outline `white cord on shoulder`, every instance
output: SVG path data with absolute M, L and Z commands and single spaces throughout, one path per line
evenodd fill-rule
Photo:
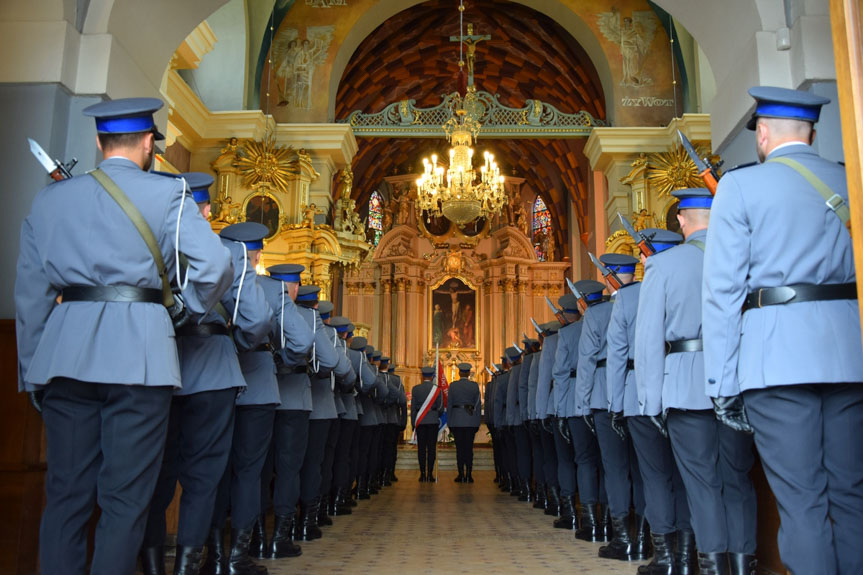
M 180 240 L 180 223 L 183 211 L 185 195 L 189 190 L 187 182 L 182 176 L 180 179 L 183 183 L 183 187 L 181 191 L 181 200 L 178 212 L 177 222 L 175 236 L 175 253 L 176 273 L 177 283 L 181 292 L 187 287 L 189 278 L 187 273 L 185 278 L 182 278 L 181 272 L 180 255 L 180 250 L 179 246 Z
M 280 329 L 281 337 L 281 348 L 284 348 L 286 341 L 284 329 L 285 315 L 285 287 L 282 283 L 282 291 L 281 314 L 280 318 L 281 322 L 281 331 Z
M 243 249 L 243 271 L 241 275 L 239 287 L 234 306 L 234 309 L 232 317 L 232 325 L 236 325 L 236 319 L 240 303 L 241 294 L 243 289 L 246 272 L 246 268 L 248 264 L 248 258 L 247 247 L 244 242 L 237 242 L 240 243 Z

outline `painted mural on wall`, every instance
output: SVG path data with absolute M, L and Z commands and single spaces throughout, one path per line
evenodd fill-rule
M 441 349 L 476 349 L 476 291 L 459 278 L 449 278 L 432 291 L 430 316 L 431 320 L 431 339 L 432 347 L 437 346 Z
M 306 38 L 300 38 L 301 34 L 297 28 L 282 28 L 276 36 L 273 45 L 273 67 L 279 98 L 277 107 L 289 106 L 302 109 L 312 109 L 314 71 L 327 60 L 329 46 L 333 37 L 333 26 L 306 27 L 304 34 Z

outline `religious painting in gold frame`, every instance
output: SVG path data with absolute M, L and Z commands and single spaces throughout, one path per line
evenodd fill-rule
M 269 232 L 266 238 L 271 238 L 278 232 L 281 212 L 278 201 L 271 195 L 265 192 L 259 192 L 249 196 L 246 200 L 243 209 L 243 213 L 247 222 L 253 222 L 260 223 L 268 227 Z
M 477 290 L 463 278 L 455 276 L 449 276 L 432 287 L 429 300 L 429 342 L 432 349 L 438 346 L 442 350 L 478 350 Z

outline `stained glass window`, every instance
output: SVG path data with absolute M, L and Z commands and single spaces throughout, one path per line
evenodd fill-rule
M 548 244 L 553 241 L 551 234 L 551 215 L 541 196 L 537 196 L 536 200 L 533 207 L 533 221 L 532 228 L 533 242 L 537 257 L 541 261 L 547 261 L 548 257 Z
M 368 229 L 373 231 L 374 235 L 373 240 L 374 245 L 377 245 L 382 235 L 383 231 L 382 219 L 383 215 L 383 199 L 380 193 L 376 191 L 371 194 L 369 202 Z

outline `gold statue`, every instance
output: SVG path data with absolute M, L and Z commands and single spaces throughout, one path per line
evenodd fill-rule
M 315 222 L 315 216 L 318 214 L 324 214 L 323 210 L 317 208 L 315 203 L 312 203 L 307 206 L 304 204 L 300 207 L 303 214 L 302 227 L 308 227 L 314 230 Z

